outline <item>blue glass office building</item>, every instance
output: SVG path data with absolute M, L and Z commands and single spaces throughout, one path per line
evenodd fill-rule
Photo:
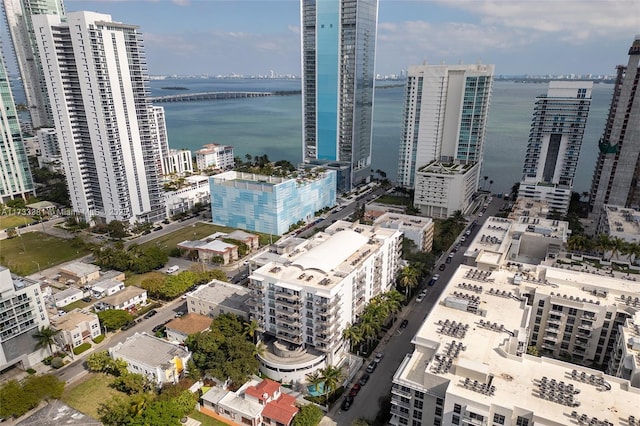
M 349 165 L 349 174 L 338 182 L 339 190 L 343 192 L 368 179 L 371 169 L 372 123 L 375 69 L 374 71 L 378 0 L 301 0 L 303 99 L 303 160 L 308 163 L 325 163 L 328 167 L 337 169 L 345 165 Z
M 210 183 L 212 218 L 214 224 L 251 231 L 281 235 L 289 231 L 290 226 L 301 220 L 309 221 L 315 217 L 314 213 L 326 207 L 333 207 L 336 203 L 336 172 L 331 170 L 310 170 L 308 171 L 298 171 L 295 176 L 285 177 L 267 176 L 231 171 L 211 176 Z

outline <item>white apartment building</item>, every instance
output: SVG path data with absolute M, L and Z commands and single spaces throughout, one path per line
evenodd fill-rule
M 156 145 L 155 149 L 158 151 L 159 155 L 156 159 L 157 163 L 157 166 L 163 175 L 165 174 L 164 169 L 164 161 L 169 155 L 169 147 L 168 136 L 166 126 L 166 119 L 164 107 L 150 105 L 149 108 L 151 123 L 150 128 L 151 134 L 151 138 Z
M 210 191 L 209 176 L 196 175 L 194 176 L 188 176 L 184 178 L 184 184 L 177 190 L 164 193 L 164 202 L 167 218 L 177 214 L 185 212 L 191 209 L 197 204 L 210 205 Z
M 618 377 L 629 380 L 632 387 L 640 388 L 640 315 L 637 309 L 634 316 L 626 319 L 625 323 L 619 326 L 619 333 L 608 368 L 609 373 Z M 621 295 L 621 299 L 626 305 L 640 308 L 640 299 L 634 295 Z
M 163 175 L 183 175 L 187 173 L 193 173 L 192 151 L 181 149 L 182 150 L 170 149 L 165 157 L 163 155 L 162 162 L 162 171 Z
M 405 103 L 403 115 L 403 127 L 399 153 L 398 182 L 401 186 L 418 190 L 418 186 L 424 186 L 425 182 L 419 182 L 417 173 L 426 166 L 435 162 L 447 165 L 458 164 L 474 166 L 474 192 L 478 187 L 479 177 L 482 166 L 485 131 L 494 71 L 494 65 L 425 65 L 409 67 L 405 93 Z
M 144 333 L 135 333 L 134 335 L 110 348 L 109 353 L 113 359 L 121 359 L 127 363 L 127 370 L 132 373 L 141 374 L 147 377 L 159 387 L 166 383 L 177 383 L 186 369 L 187 363 L 191 357 L 191 353 L 183 346 L 171 343 Z
M 219 144 L 205 144 L 201 149 L 196 151 L 195 154 L 196 164 L 199 172 L 210 168 L 215 168 L 225 170 L 233 168 L 235 164 L 233 147 Z
M 58 143 L 56 130 L 53 128 L 40 128 L 35 131 L 35 133 L 39 148 L 38 159 L 38 163 L 39 167 L 47 167 L 57 171 L 64 171 L 61 161 L 61 156 Z
M 411 240 L 420 251 L 428 252 L 432 251 L 434 231 L 434 223 L 432 219 L 425 217 L 401 214 L 387 212 L 375 220 L 374 224 L 386 228 L 402 230 L 403 234 L 403 238 Z
M 591 102 L 592 81 L 550 81 L 546 95 L 538 96 L 534 111 L 523 170 L 523 176 L 518 195 L 522 198 L 546 200 L 552 210 L 562 213 L 567 213 L 581 146 Z
M 102 298 L 96 305 L 97 309 L 107 310 L 112 309 L 127 310 L 135 308 L 137 306 L 144 306 L 147 302 L 147 291 L 143 289 L 133 286 L 129 286 L 112 295 Z
M 153 108 L 149 102 L 148 76 L 141 35 L 136 26 L 111 21 L 111 15 L 88 12 L 68 13 L 64 22 L 58 15 L 37 15 L 32 18 L 41 59 L 50 100 L 54 111 L 54 120 L 73 209 L 88 222 L 96 219 L 107 222 L 114 220 L 151 222 L 165 218 L 160 181 L 160 159 Z
M 36 340 L 32 336 L 40 327 L 49 327 L 49 319 L 47 315 L 43 295 L 38 282 L 11 274 L 8 268 L 0 266 L 0 370 L 14 366 L 24 369 L 31 367 L 49 355 L 48 348 L 35 349 Z
M 415 176 L 414 207 L 418 208 L 422 214 L 435 218 L 447 218 L 458 210 L 465 212 L 471 204 L 473 195 L 477 190 L 479 169 L 479 164 L 468 164 L 464 165 L 451 163 L 447 164 L 434 162 L 416 171 Z
M 79 309 L 75 309 L 64 315 L 57 315 L 51 318 L 51 322 L 52 328 L 60 331 L 55 337 L 57 345 L 62 348 L 68 345 L 72 348 L 74 348 L 97 337 L 101 334 L 101 329 L 99 320 L 97 315 L 91 312 Z
M 268 348 L 264 354 L 258 356 L 261 371 L 276 380 L 304 382 L 306 374 L 328 365 L 342 365 L 348 346 L 342 336 L 344 329 L 357 321 L 357 317 L 372 297 L 391 290 L 400 261 L 402 233 L 398 230 L 341 221 L 337 221 L 322 232 L 316 234 L 305 242 L 295 241 L 295 250 L 276 257 L 276 253 L 271 253 L 273 259 L 257 269 L 250 276 L 249 288 L 253 297 L 250 303 L 252 307 L 251 315 L 258 323 Z
M 601 213 L 598 218 L 597 234 L 603 233 L 608 235 L 612 238 L 620 238 L 627 242 L 640 242 L 640 211 L 634 209 L 604 204 Z
M 83 291 L 75 287 L 71 287 L 54 294 L 53 298 L 55 306 L 59 308 L 67 306 L 72 303 L 81 300 L 83 297 Z
M 541 253 L 566 238 L 566 224 L 540 220 L 529 224 L 524 216 L 517 221 L 492 217 L 479 232 L 465 255 L 478 260 L 477 264 L 460 266 L 448 283 L 435 306 L 413 339 L 414 351 L 406 356 L 393 378 L 391 425 L 502 425 L 631 424 L 640 393 L 634 368 L 629 361 L 634 352 L 620 348 L 625 329 L 635 333 L 629 321 L 640 311 L 640 304 L 628 295 L 639 294 L 633 281 L 574 270 L 557 268 L 540 259 Z M 617 376 L 605 374 L 599 367 Z M 541 354 L 539 358 L 526 352 Z

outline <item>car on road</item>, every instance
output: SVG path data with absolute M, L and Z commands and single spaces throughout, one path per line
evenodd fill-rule
M 446 267 L 446 264 L 444 263 L 440 265 L 438 269 L 441 271 L 444 271 Z
M 375 361 L 371 361 L 367 367 L 366 370 L 367 373 L 373 373 L 375 370 L 377 366 L 377 364 Z
M 461 242 L 465 242 L 466 240 L 466 236 L 462 236 L 460 239 Z
M 375 354 L 374 360 L 377 364 L 378 363 L 383 359 L 384 355 L 384 353 L 383 352 L 379 352 Z
M 406 319 L 405 319 L 401 322 L 400 327 L 402 329 L 406 328 L 408 324 L 408 320 Z
M 178 311 L 175 313 L 175 317 L 178 318 L 179 318 L 185 315 L 185 312 L 183 311 Z
M 424 300 L 425 294 L 421 293 L 416 297 L 416 302 L 419 303 L 420 303 Z
M 152 317 L 157 314 L 157 311 L 154 309 L 152 309 L 143 316 L 145 317 L 143 318 L 148 319 Z
M 165 325 L 163 324 L 158 324 L 152 328 L 152 331 L 155 333 L 165 328 Z
M 348 395 L 344 400 L 341 406 L 341 409 L 344 411 L 348 411 L 353 403 L 355 397 Z
M 362 386 L 364 386 L 368 381 L 370 377 L 369 374 L 363 374 L 358 383 Z
M 465 233 L 466 236 L 469 236 L 471 234 L 471 230 L 469 228 Z
M 357 383 L 353 385 L 349 393 L 349 396 L 353 396 L 354 397 L 357 395 L 361 388 L 361 384 Z
M 179 270 L 179 266 L 175 265 L 169 267 L 166 272 L 169 274 L 171 274 L 178 271 Z
M 124 331 L 129 329 L 136 325 L 138 323 L 135 321 L 131 321 L 125 324 L 125 325 L 121 327 L 121 331 L 122 329 Z
M 429 282 L 428 286 L 433 286 L 437 281 L 439 278 L 439 274 L 434 274 L 430 281 Z
M 478 215 L 480 217 L 482 217 L 484 213 L 482 210 Z

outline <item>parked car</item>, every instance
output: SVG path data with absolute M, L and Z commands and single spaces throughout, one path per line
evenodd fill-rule
M 416 302 L 419 303 L 420 303 L 424 300 L 425 294 L 421 293 L 416 297 Z
M 354 384 L 350 391 L 349 396 L 353 396 L 354 397 L 357 395 L 361 388 L 361 386 L 359 383 L 355 383 L 357 384 Z
M 405 319 L 401 322 L 400 327 L 402 329 L 406 328 L 408 324 L 408 320 L 406 319 Z
M 440 265 L 438 269 L 441 271 L 444 271 L 446 267 L 446 264 L 444 263 Z
M 368 381 L 370 377 L 369 374 L 363 374 L 358 383 L 362 386 L 364 386 Z
M 375 361 L 371 361 L 367 367 L 366 370 L 367 373 L 373 373 L 375 370 L 377 366 L 377 364 Z
M 131 321 L 121 327 L 121 330 L 125 331 L 131 328 L 137 324 L 136 321 Z
M 341 406 L 341 409 L 344 411 L 348 411 L 350 408 L 353 402 L 354 398 L 351 396 L 347 396 L 343 402 Z
M 152 317 L 157 314 L 157 311 L 154 309 L 152 309 L 143 316 L 145 317 L 143 318 L 148 319 Z
M 433 286 L 437 281 L 439 278 L 439 274 L 434 274 L 432 278 L 431 279 L 428 284 L 429 286 Z
M 384 355 L 384 353 L 383 352 L 379 352 L 375 354 L 374 360 L 377 364 L 378 363 L 383 359 Z
M 163 324 L 159 324 L 152 328 L 152 331 L 155 333 L 165 328 L 165 325 Z
M 178 271 L 179 270 L 179 266 L 175 265 L 174 266 L 170 266 L 167 270 L 167 273 L 170 274 Z

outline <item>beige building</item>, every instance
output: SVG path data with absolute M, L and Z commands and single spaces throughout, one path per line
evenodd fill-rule
M 94 339 L 101 334 L 101 329 L 99 320 L 96 314 L 80 309 L 75 309 L 64 315 L 58 315 L 51 318 L 51 327 L 60 331 L 56 336 L 56 343 L 63 348 L 68 345 L 73 349 L 83 343 Z
M 211 317 L 193 313 L 189 313 L 181 317 L 176 318 L 168 322 L 165 327 L 167 339 L 171 342 L 176 342 L 183 343 L 189 335 L 202 332 L 208 329 L 213 321 Z
M 198 170 L 200 171 L 211 168 L 217 168 L 215 169 L 225 170 L 233 168 L 235 164 L 233 147 L 217 144 L 205 144 L 202 149 L 195 151 L 195 158 Z
M 222 314 L 229 313 L 235 314 L 245 320 L 249 320 L 249 313 L 251 309 L 249 302 L 251 298 L 250 291 L 245 287 L 216 280 L 212 280 L 209 284 L 201 286 L 186 295 L 188 312 L 211 317 L 216 317 Z
M 236 230 L 228 234 L 226 237 L 227 238 L 239 241 L 245 243 L 248 247 L 251 252 L 259 248 L 259 235 L 253 234 L 240 230 Z
M 221 263 L 225 265 L 237 260 L 238 260 L 238 246 L 218 240 L 202 239 L 204 240 L 190 241 L 184 241 L 178 244 L 177 247 L 182 250 L 189 252 L 191 256 L 199 261 Z
M 403 232 L 403 237 L 412 241 L 420 251 L 428 252 L 432 251 L 434 231 L 434 221 L 430 218 L 410 215 L 391 213 L 385 213 L 376 219 L 374 224 L 384 228 L 397 229 Z
M 98 266 L 81 262 L 75 262 L 59 267 L 60 279 L 66 282 L 71 281 L 78 286 L 82 286 L 100 278 L 100 270 Z

